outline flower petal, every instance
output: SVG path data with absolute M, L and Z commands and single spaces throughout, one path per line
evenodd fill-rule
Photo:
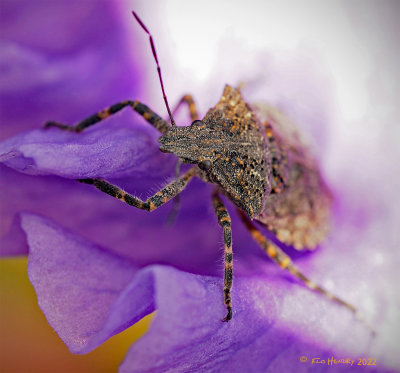
M 93 349 L 110 337 L 126 328 L 154 310 L 151 276 L 145 273 L 137 274 L 137 267 L 129 260 L 121 258 L 72 234 L 48 220 L 32 214 L 22 214 L 22 227 L 26 233 L 29 246 L 28 274 L 37 294 L 39 304 L 48 321 L 73 353 L 86 353 Z
M 384 291 L 386 281 L 394 281 L 398 264 L 391 259 L 372 260 L 375 252 L 374 245 L 380 238 L 373 229 L 352 248 L 352 261 L 347 260 L 348 251 L 344 243 L 349 242 L 348 232 L 341 228 L 328 249 L 298 262 L 299 267 L 314 279 L 359 307 L 364 315 L 371 317 L 367 312 L 376 314 L 374 326 L 379 328 L 377 338 L 372 341 L 368 329 L 347 310 L 312 292 L 290 279 L 277 268 L 266 261 L 257 261 L 257 272 L 250 276 L 235 274 L 233 291 L 234 317 L 228 324 L 220 321 L 225 312 L 222 302 L 222 278 L 197 276 L 168 267 L 152 266 L 138 271 L 132 264 L 74 236 L 42 218 L 23 214 L 23 224 L 32 251 L 29 264 L 29 274 L 38 294 L 39 302 L 49 321 L 74 353 L 88 352 L 113 334 L 122 330 L 155 308 L 159 309 L 149 333 L 132 347 L 121 367 L 122 372 L 175 370 L 173 371 L 219 371 L 224 367 L 234 371 L 291 371 L 300 366 L 306 371 L 307 365 L 299 363 L 300 356 L 313 357 L 341 357 L 376 356 L 380 365 L 393 366 L 397 356 L 388 348 L 395 337 L 392 331 L 393 319 L 399 299 L 390 290 Z M 83 323 L 89 312 L 92 323 Z M 380 280 L 379 275 L 383 270 L 387 275 Z M 83 314 L 77 313 L 77 309 L 85 310 Z M 94 310 L 91 304 L 100 304 Z
M 299 365 L 300 355 L 313 356 L 325 356 L 323 347 L 328 348 L 329 342 L 324 345 L 315 339 L 307 340 L 304 330 L 310 335 L 313 327 L 317 327 L 316 323 L 299 329 L 298 323 L 304 324 L 312 318 L 306 315 L 306 319 L 296 320 L 291 325 L 283 321 L 282 315 L 287 316 L 295 314 L 291 304 L 287 305 L 279 293 L 287 286 L 275 278 L 245 277 L 235 278 L 235 289 L 233 301 L 235 306 L 234 317 L 229 323 L 223 323 L 221 319 L 224 313 L 222 302 L 221 282 L 214 279 L 188 275 L 169 268 L 164 268 L 156 273 L 156 300 L 158 311 L 149 332 L 131 348 L 120 368 L 121 373 L 150 371 L 155 372 L 171 371 L 178 372 L 192 371 L 197 372 L 218 372 L 225 370 L 236 372 L 256 372 L 267 371 L 270 366 L 280 367 L 280 371 L 293 371 L 293 367 Z M 300 318 L 309 310 L 310 314 L 313 307 L 310 303 L 308 307 L 297 313 Z
M 162 153 L 157 149 L 155 131 L 143 126 L 136 128 L 120 125 L 119 122 L 130 122 L 126 119 L 128 112 L 110 119 L 107 122 L 79 134 L 63 131 L 56 128 L 47 130 L 37 130 L 26 132 L 6 140 L 0 144 L 0 159 L 4 164 L 21 172 L 36 175 L 56 175 L 74 179 L 95 177 L 120 178 L 134 174 L 138 177 L 150 175 L 154 177 L 164 177 L 173 170 L 173 163 L 169 156 Z
M 228 323 L 220 322 L 225 310 L 222 304 L 222 279 L 190 275 L 167 267 L 155 269 L 155 300 L 158 311 L 149 332 L 131 348 L 120 368 L 120 373 L 128 373 L 148 371 L 157 372 L 171 371 L 176 372 L 218 372 L 222 371 L 243 372 L 309 371 L 313 358 L 325 359 L 325 364 L 319 366 L 320 371 L 331 371 L 336 368 L 328 365 L 327 360 L 331 358 L 338 359 L 352 358 L 357 365 L 358 357 L 375 357 L 380 368 L 396 366 L 397 355 L 389 349 L 396 337 L 388 328 L 396 322 L 389 316 L 397 310 L 391 294 L 382 295 L 378 289 L 369 288 L 369 294 L 363 293 L 363 280 L 357 291 L 354 281 L 354 262 L 338 270 L 331 270 L 329 279 L 342 284 L 349 297 L 359 305 L 370 302 L 373 297 L 381 302 L 379 320 L 374 325 L 381 329 L 375 340 L 366 326 L 355 319 L 350 311 L 277 274 L 256 276 L 236 276 L 234 280 L 233 302 L 234 306 L 234 318 Z M 380 269 L 369 264 L 368 270 L 362 271 L 362 279 L 372 285 L 371 271 L 379 273 Z M 393 276 L 395 268 L 386 262 Z M 368 266 L 368 259 L 364 258 L 364 262 L 357 264 Z M 300 362 L 303 355 L 308 359 L 307 363 Z M 337 261 L 343 260 L 343 253 L 339 254 Z M 331 255 L 325 255 L 323 262 Z M 354 365 L 350 370 L 359 369 Z M 328 263 L 332 269 L 332 260 Z M 266 265 L 265 270 L 272 271 Z M 352 284 L 350 292 L 348 282 Z

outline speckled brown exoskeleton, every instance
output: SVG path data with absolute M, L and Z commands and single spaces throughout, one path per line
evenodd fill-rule
M 313 249 L 326 237 L 329 227 L 331 196 L 322 178 L 318 167 L 309 149 L 288 119 L 271 106 L 251 106 L 244 101 L 239 89 L 226 85 L 219 102 L 200 120 L 192 97 L 186 94 L 177 105 L 184 104 L 188 106 L 192 122 L 188 127 L 176 127 L 165 92 L 157 56 L 151 34 L 137 15 L 133 12 L 135 18 L 149 37 L 151 47 L 156 63 L 163 96 L 171 124 L 140 102 L 130 100 L 118 103 L 87 118 L 73 127 L 55 122 L 48 122 L 45 127 L 57 127 L 68 131 L 80 132 L 126 107 L 131 107 L 163 135 L 159 139 L 160 151 L 175 154 L 180 161 L 195 165 L 151 197 L 143 201 L 102 179 L 82 179 L 78 181 L 92 185 L 111 196 L 139 209 L 153 211 L 181 193 L 192 178 L 197 177 L 215 185 L 212 201 L 219 225 L 224 229 L 224 301 L 227 311 L 223 321 L 229 321 L 232 317 L 231 291 L 233 276 L 233 261 L 231 219 L 220 195 L 224 195 L 234 203 L 245 226 L 271 259 L 295 276 L 308 287 L 319 292 L 356 313 L 354 307 L 318 286 L 299 271 L 288 256 L 277 246 L 264 237 L 255 224 L 259 223 L 275 234 L 278 240 L 299 250 Z

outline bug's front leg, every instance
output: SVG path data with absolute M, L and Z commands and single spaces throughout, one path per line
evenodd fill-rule
M 226 208 L 218 194 L 216 189 L 212 197 L 213 206 L 217 217 L 219 225 L 223 228 L 224 232 L 224 301 L 227 311 L 226 315 L 222 321 L 229 321 L 232 317 L 231 289 L 232 285 L 233 277 L 233 262 L 232 239 L 231 220 L 228 212 Z
M 65 130 L 79 133 L 87 128 L 96 124 L 127 107 L 131 107 L 134 111 L 143 116 L 145 120 L 162 133 L 166 133 L 170 127 L 169 123 L 167 122 L 145 105 L 137 101 L 128 100 L 113 105 L 86 118 L 73 126 L 68 125 L 52 121 L 46 123 L 44 128 L 55 127 Z
M 192 95 L 188 94 L 185 94 L 180 100 L 176 106 L 173 111 L 173 115 L 175 115 L 179 109 L 185 103 L 188 107 L 190 117 L 192 121 L 199 119 L 197 109 Z
M 188 183 L 196 174 L 196 168 L 193 167 L 180 177 L 169 184 L 151 197 L 144 201 L 126 192 L 120 188 L 102 179 L 80 179 L 77 181 L 84 183 L 93 185 L 103 192 L 126 203 L 131 206 L 151 212 L 166 203 L 184 190 Z

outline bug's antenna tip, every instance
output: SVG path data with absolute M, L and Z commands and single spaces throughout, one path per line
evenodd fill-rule
M 161 73 L 161 69 L 159 64 L 157 55 L 155 47 L 151 33 L 149 31 L 137 14 L 132 10 L 132 14 L 136 20 L 142 28 L 148 35 L 151 48 L 156 64 L 160 83 L 162 91 L 165 104 L 170 118 L 171 124 L 172 126 L 176 126 L 173 116 L 169 107 L 168 100 L 165 91 L 162 77 Z

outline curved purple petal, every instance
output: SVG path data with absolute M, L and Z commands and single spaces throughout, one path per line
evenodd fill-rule
M 73 353 L 86 353 L 95 348 L 113 335 L 123 330 L 154 310 L 152 284 L 151 279 L 145 272 L 137 273 L 137 267 L 130 260 L 124 259 L 74 235 L 46 219 L 25 212 L 22 216 L 22 226 L 27 236 L 29 248 L 28 275 L 37 295 L 39 304 L 49 323 Z
M 171 157 L 160 152 L 157 146 L 155 130 L 144 126 L 129 126 L 129 113 L 122 113 L 111 118 L 105 122 L 80 134 L 60 130 L 56 128 L 46 130 L 42 129 L 26 132 L 6 140 L 0 144 L 0 161 L 8 166 L 21 172 L 36 175 L 55 175 L 74 179 L 95 177 L 118 178 L 129 176 L 133 174 L 138 178 L 144 176 L 165 177 L 172 172 L 174 166 Z M 121 126 L 121 122 L 126 124 Z
M 120 368 L 120 372 L 127 373 L 148 371 L 157 372 L 169 371 L 180 372 L 218 372 L 225 370 L 236 372 L 308 371 L 312 368 L 320 371 L 359 370 L 358 358 L 376 358 L 377 366 L 371 371 L 384 371 L 395 368 L 399 363 L 397 353 L 390 347 L 396 345 L 396 321 L 391 315 L 398 315 L 399 296 L 385 290 L 385 283 L 395 281 L 398 263 L 393 263 L 391 259 L 374 261 L 374 243 L 380 242 L 372 229 L 352 250 L 352 260 L 348 258 L 347 248 L 343 248 L 343 241 L 348 242 L 347 234 L 340 235 L 332 241 L 332 246 L 312 259 L 297 262 L 302 270 L 330 290 L 356 305 L 377 331 L 377 336 L 373 338 L 368 328 L 354 317 L 350 311 L 305 288 L 267 264 L 257 263 L 263 274 L 250 276 L 235 276 L 232 297 L 235 310 L 233 319 L 228 323 L 220 322 L 225 310 L 222 305 L 222 279 L 193 276 L 168 268 L 156 271 L 155 290 L 155 301 L 158 311 L 149 332 L 131 348 Z M 326 362 L 332 358 L 337 359 L 349 358 L 355 361 L 353 368 L 343 364 L 331 366 Z M 325 359 L 325 364 L 312 363 L 313 358 Z M 308 359 L 306 363 L 299 361 L 303 355 Z M 393 248 L 393 243 L 386 247 L 389 253 Z M 383 271 L 387 274 L 383 280 L 379 274 Z
M 222 278 L 197 276 L 168 267 L 153 266 L 140 270 L 133 263 L 76 236 L 46 219 L 30 214 L 22 214 L 22 223 L 30 249 L 28 270 L 31 281 L 37 292 L 39 303 L 49 322 L 72 351 L 76 353 L 85 353 L 95 348 L 105 340 L 128 327 L 153 310 L 159 309 L 148 334 L 132 347 L 121 367 L 121 372 L 160 371 L 170 369 L 177 371 L 220 371 L 223 367 L 235 372 L 273 371 L 279 367 L 285 371 L 295 366 L 306 372 L 309 366 L 299 362 L 300 357 L 342 358 L 362 356 L 376 356 L 380 366 L 393 364 L 393 352 L 387 350 L 387 340 L 395 337 L 390 328 L 393 321 L 387 316 L 396 310 L 393 294 L 380 291 L 388 277 L 377 283 L 377 274 L 385 269 L 395 280 L 397 264 L 389 260 L 377 262 L 370 259 L 375 250 L 365 250 L 365 241 L 372 243 L 377 239 L 372 231 L 353 251 L 357 261 L 358 281 L 354 281 L 355 262 L 347 261 L 347 250 L 327 250 L 311 260 L 304 260 L 298 265 L 314 278 L 323 277 L 327 287 L 362 307 L 362 312 L 370 318 L 367 312 L 374 312 L 374 326 L 378 327 L 378 336 L 374 340 L 365 326 L 355 319 L 349 311 L 310 291 L 289 278 L 267 262 L 258 262 L 259 274 L 250 276 L 236 275 L 233 292 L 234 318 L 229 324 L 220 322 L 225 309 L 222 303 Z M 347 243 L 348 237 L 344 234 L 334 240 L 333 245 L 337 245 L 344 239 Z M 369 309 L 372 298 L 380 305 L 379 309 Z M 342 265 L 338 267 L 332 266 L 332 257 Z M 326 366 L 320 369 L 332 369 Z

